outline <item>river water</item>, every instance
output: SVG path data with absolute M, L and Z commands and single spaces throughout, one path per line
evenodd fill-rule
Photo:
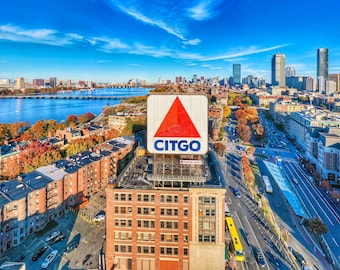
M 96 115 L 100 114 L 105 105 L 114 105 L 120 103 L 120 99 L 115 100 L 109 99 L 96 100 L 92 99 L 52 99 L 46 98 L 44 99 L 0 99 L 0 123 L 27 122 L 33 124 L 39 120 L 48 120 L 53 119 L 59 122 L 61 121 L 65 121 L 68 116 L 72 114 L 77 115 L 81 115 L 90 112 Z M 150 92 L 151 88 L 103 88 L 105 89 L 83 90 L 69 92 L 67 91 L 58 93 L 57 96 L 108 96 L 123 97 L 144 96 Z

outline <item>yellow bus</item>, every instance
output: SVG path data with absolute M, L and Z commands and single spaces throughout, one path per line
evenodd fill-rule
M 233 249 L 234 249 L 233 252 L 234 252 L 236 261 L 244 261 L 245 257 L 245 255 L 242 244 L 239 237 L 237 230 L 234 224 L 233 218 L 229 216 L 226 216 L 225 218 L 227 225 L 232 241 Z

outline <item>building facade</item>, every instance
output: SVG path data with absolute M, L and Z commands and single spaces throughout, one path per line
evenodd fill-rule
M 321 76 L 326 80 L 328 80 L 328 49 L 326 48 L 319 48 L 317 51 L 317 77 Z
M 241 83 L 241 64 L 233 64 L 233 81 L 234 85 L 240 85 Z
M 286 84 L 286 58 L 284 54 L 274 54 L 272 58 L 272 85 L 275 86 L 285 86 Z

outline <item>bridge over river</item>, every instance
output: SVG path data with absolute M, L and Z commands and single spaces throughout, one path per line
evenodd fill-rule
M 90 99 L 97 100 L 125 100 L 132 96 L 111 96 L 103 95 L 105 96 L 93 95 L 44 95 L 15 95 L 13 96 L 0 96 L 0 99 L 73 99 L 92 100 Z

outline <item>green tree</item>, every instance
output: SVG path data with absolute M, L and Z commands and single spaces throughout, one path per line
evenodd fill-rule
M 307 224 L 315 234 L 319 235 L 326 234 L 328 232 L 328 228 L 327 227 L 318 217 L 315 217 L 308 220 L 307 219 Z

